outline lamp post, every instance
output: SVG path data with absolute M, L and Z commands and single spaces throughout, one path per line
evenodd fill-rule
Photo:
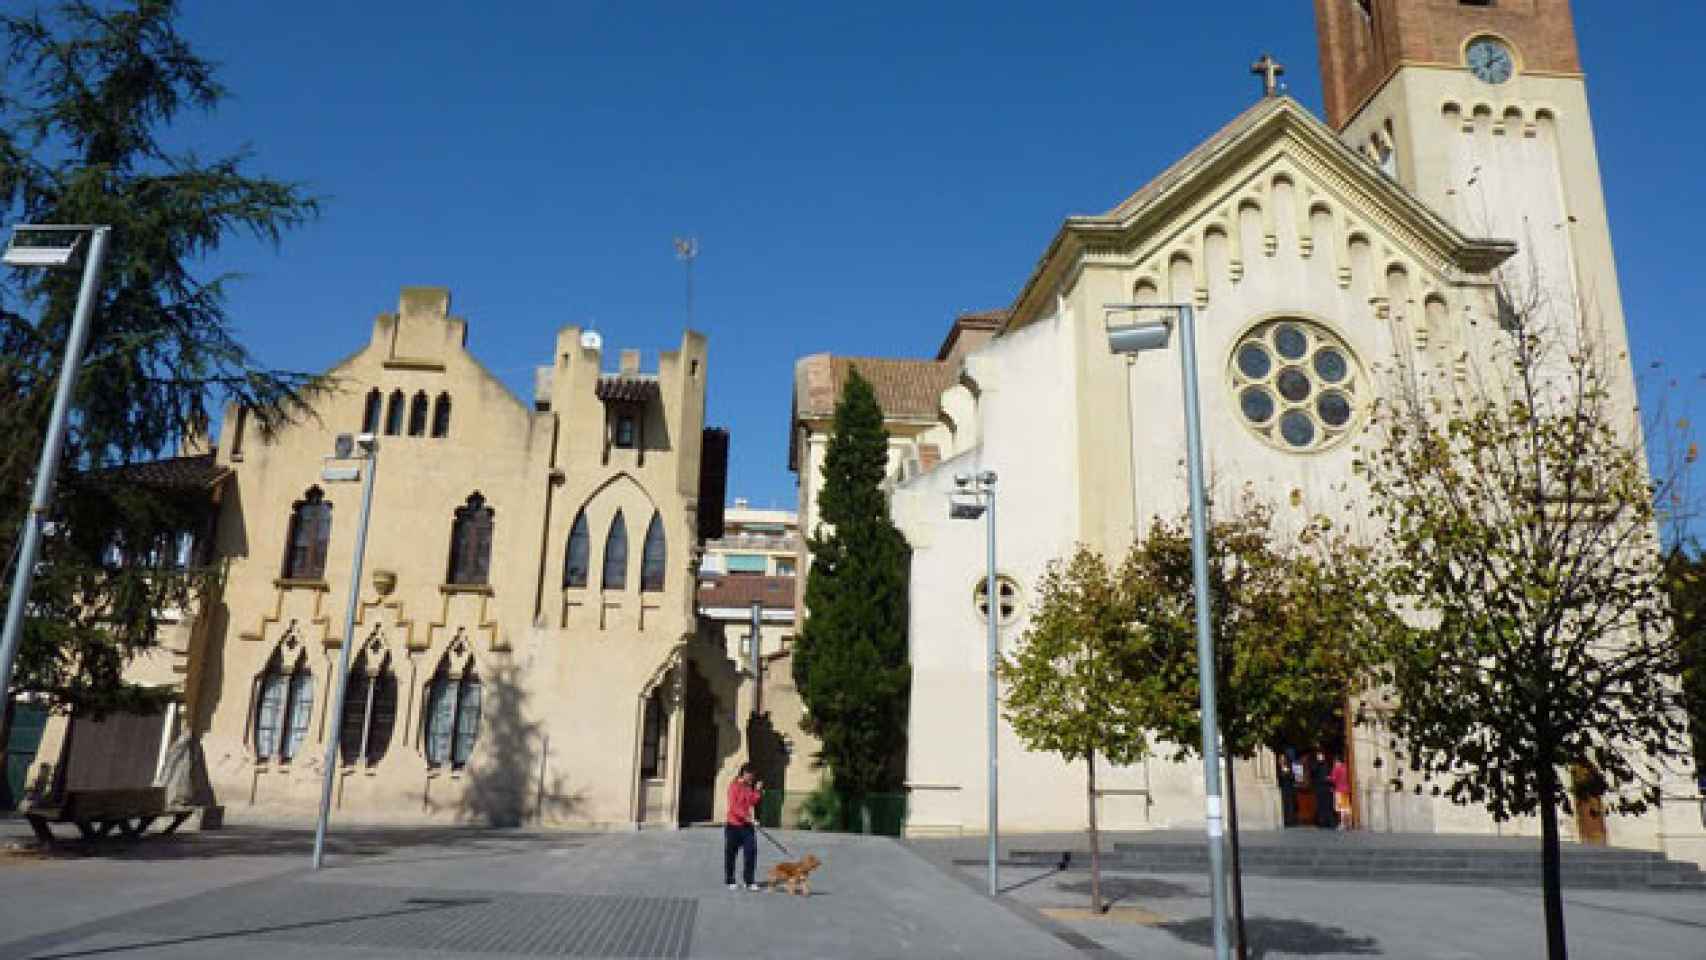
M 111 228 L 106 225 L 18 225 L 0 261 L 12 267 L 51 269 L 71 266 L 82 253 L 82 238 L 89 237 L 89 250 L 84 258 L 81 282 L 41 456 L 17 556 L 17 562 L 0 641 L 0 713 L 8 701 L 13 666 L 21 641 L 22 627 L 44 527 L 52 499 L 76 377 L 89 334 L 90 323 Z
M 987 880 L 989 896 L 998 895 L 998 699 L 997 676 L 998 634 L 1000 609 L 996 567 L 996 473 L 990 469 L 974 475 L 961 473 L 955 476 L 957 492 L 950 498 L 950 517 L 954 519 L 985 519 L 987 547 L 986 602 L 987 640 L 986 660 L 988 821 Z
M 1188 479 L 1192 536 L 1192 552 L 1204 767 L 1206 831 L 1211 871 L 1212 921 L 1216 960 L 1228 960 L 1227 893 L 1219 754 L 1214 650 L 1210 624 L 1206 508 L 1193 305 L 1187 304 L 1105 304 L 1105 316 L 1151 310 L 1169 311 L 1177 317 L 1181 330 L 1181 362 L 1188 455 Z M 1109 347 L 1114 353 L 1128 356 L 1168 347 L 1172 325 L 1170 318 L 1115 325 L 1110 319 L 1105 326 Z
M 332 792 L 338 766 L 337 757 L 341 743 L 342 725 L 353 648 L 356 644 L 354 633 L 377 461 L 378 441 L 373 433 L 364 433 L 357 436 L 342 433 L 336 438 L 334 454 L 326 458 L 328 465 L 322 469 L 322 480 L 329 483 L 363 481 L 363 492 L 350 578 L 343 637 L 340 654 L 340 668 L 333 685 L 335 696 L 330 717 L 321 796 L 312 859 L 313 870 L 321 869 Z

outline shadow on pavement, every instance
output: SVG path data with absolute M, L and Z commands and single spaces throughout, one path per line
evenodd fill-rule
M 1110 905 L 1126 900 L 1141 899 L 1171 899 L 1207 896 L 1205 890 L 1180 883 L 1150 878 L 1104 877 L 1101 883 L 1101 890 L 1104 900 Z M 1080 880 L 1056 883 L 1056 890 L 1088 897 L 1090 891 L 1090 880 L 1086 877 Z
M 537 852 L 543 846 L 557 848 L 583 845 L 585 838 L 576 834 L 468 827 L 338 827 L 334 821 L 326 838 L 326 852 L 332 856 L 368 858 L 387 857 L 394 863 L 465 859 Z M 97 841 L 59 840 L 51 850 L 33 850 L 31 855 L 49 858 L 133 860 L 147 861 L 238 857 L 311 856 L 315 832 L 311 826 L 264 827 L 238 825 L 214 831 L 132 839 L 109 838 Z M 420 848 L 420 856 L 408 857 L 409 852 Z
M 1272 953 L 1299 956 L 1340 955 L 1383 955 L 1376 940 L 1371 937 L 1357 936 L 1341 928 L 1292 919 L 1261 917 L 1250 917 L 1245 921 L 1252 960 L 1261 960 Z M 1200 917 L 1158 924 L 1158 928 L 1196 946 L 1213 946 L 1210 918 Z

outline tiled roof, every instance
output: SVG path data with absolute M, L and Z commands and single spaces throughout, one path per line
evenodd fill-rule
M 952 365 L 934 360 L 830 356 L 826 353 L 803 358 L 796 366 L 795 404 L 797 417 L 831 417 L 849 378 L 849 370 L 856 369 L 871 385 L 885 417 L 893 419 L 936 419 L 941 393 L 955 382 L 956 370 Z
M 764 609 L 793 611 L 798 578 L 788 576 L 734 575 L 704 577 L 700 582 L 696 605 L 702 609 L 710 607 L 734 607 L 747 608 L 756 600 L 762 603 Z
M 122 482 L 163 489 L 184 490 L 208 490 L 230 475 L 231 469 L 217 464 L 213 453 L 147 461 L 119 466 L 108 472 L 109 477 Z
M 653 376 L 615 374 L 613 375 L 601 375 L 596 386 L 596 395 L 601 401 L 644 402 L 657 400 L 661 394 L 658 382 Z

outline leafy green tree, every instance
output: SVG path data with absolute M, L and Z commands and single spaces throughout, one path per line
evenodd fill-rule
M 0 89 L 0 219 L 12 222 L 110 224 L 112 235 L 87 349 L 76 382 L 72 421 L 14 682 L 49 699 L 56 707 L 100 712 L 139 705 L 142 694 L 121 682 L 124 663 L 156 642 L 159 610 L 203 595 L 214 583 L 206 571 L 174 569 L 161 540 L 193 523 L 195 505 L 170 491 L 135 482 L 123 465 L 160 456 L 207 429 L 213 412 L 234 401 L 263 433 L 299 416 L 321 384 L 310 376 L 265 369 L 238 342 L 225 306 L 230 275 L 199 276 L 195 267 L 235 233 L 272 241 L 316 215 L 318 203 L 297 184 L 249 175 L 247 150 L 210 159 L 168 150 L 161 137 L 186 111 L 209 112 L 226 96 L 210 64 L 176 32 L 177 6 L 169 0 L 141 0 L 110 6 L 74 0 L 45 13 L 0 15 L 5 46 Z M 14 558 L 76 299 L 80 270 L 12 271 L 0 280 L 0 554 Z M 129 562 L 108 563 L 117 545 Z
M 895 786 L 905 739 L 906 708 L 910 679 L 907 644 L 909 548 L 892 521 L 881 485 L 887 468 L 888 444 L 881 410 L 870 384 L 852 369 L 837 408 L 823 468 L 819 508 L 822 522 L 809 540 L 812 559 L 805 594 L 806 619 L 793 656 L 793 674 L 807 713 L 806 726 L 822 743 L 819 759 L 831 769 L 835 788 L 849 800 L 841 806 L 846 817 L 865 814 L 868 794 Z
M 1099 841 L 1096 814 L 1095 766 L 1098 755 L 1117 765 L 1135 763 L 1148 753 L 1148 742 L 1142 721 L 1145 711 L 1137 699 L 1139 688 L 1127 667 L 1133 644 L 1131 604 L 1102 555 L 1081 544 L 1069 558 L 1052 562 L 1038 586 L 1036 604 L 1029 626 L 1013 654 L 1003 658 L 998 671 L 1006 685 L 1004 714 L 1028 749 L 1059 754 L 1066 762 L 1085 762 L 1091 866 L 1091 908 L 1102 913 Z
M 1695 542 L 1674 545 L 1665 555 L 1664 580 L 1679 648 L 1683 702 L 1689 726 L 1692 757 L 1697 771 L 1706 770 L 1706 559 Z
M 1386 595 L 1403 599 L 1414 629 L 1393 634 L 1381 671 L 1392 701 L 1391 728 L 1412 769 L 1455 803 L 1483 805 L 1497 821 L 1538 813 L 1542 830 L 1545 929 L 1550 958 L 1567 956 L 1560 881 L 1558 812 L 1584 800 L 1630 815 L 1659 801 L 1661 767 L 1687 750 L 1678 685 L 1679 648 L 1667 606 L 1657 534 L 1654 481 L 1647 469 L 1631 387 L 1620 381 L 1626 358 L 1606 355 L 1585 309 L 1556 309 L 1539 296 L 1506 287 L 1500 330 L 1488 333 L 1487 367 L 1461 382 L 1402 366 L 1376 416 L 1377 440 L 1357 465 L 1372 493 L 1371 516 L 1380 526 Z

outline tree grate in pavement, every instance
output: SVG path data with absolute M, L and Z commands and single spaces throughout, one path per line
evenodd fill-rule
M 216 894 L 196 900 L 186 911 L 133 919 L 123 925 L 122 933 L 141 934 L 137 947 L 213 941 L 278 941 L 332 947 L 357 947 L 561 957 L 676 958 L 687 957 L 698 904 L 692 899 L 609 895 L 557 895 L 408 889 L 312 882 L 270 887 L 264 896 L 223 897 Z

